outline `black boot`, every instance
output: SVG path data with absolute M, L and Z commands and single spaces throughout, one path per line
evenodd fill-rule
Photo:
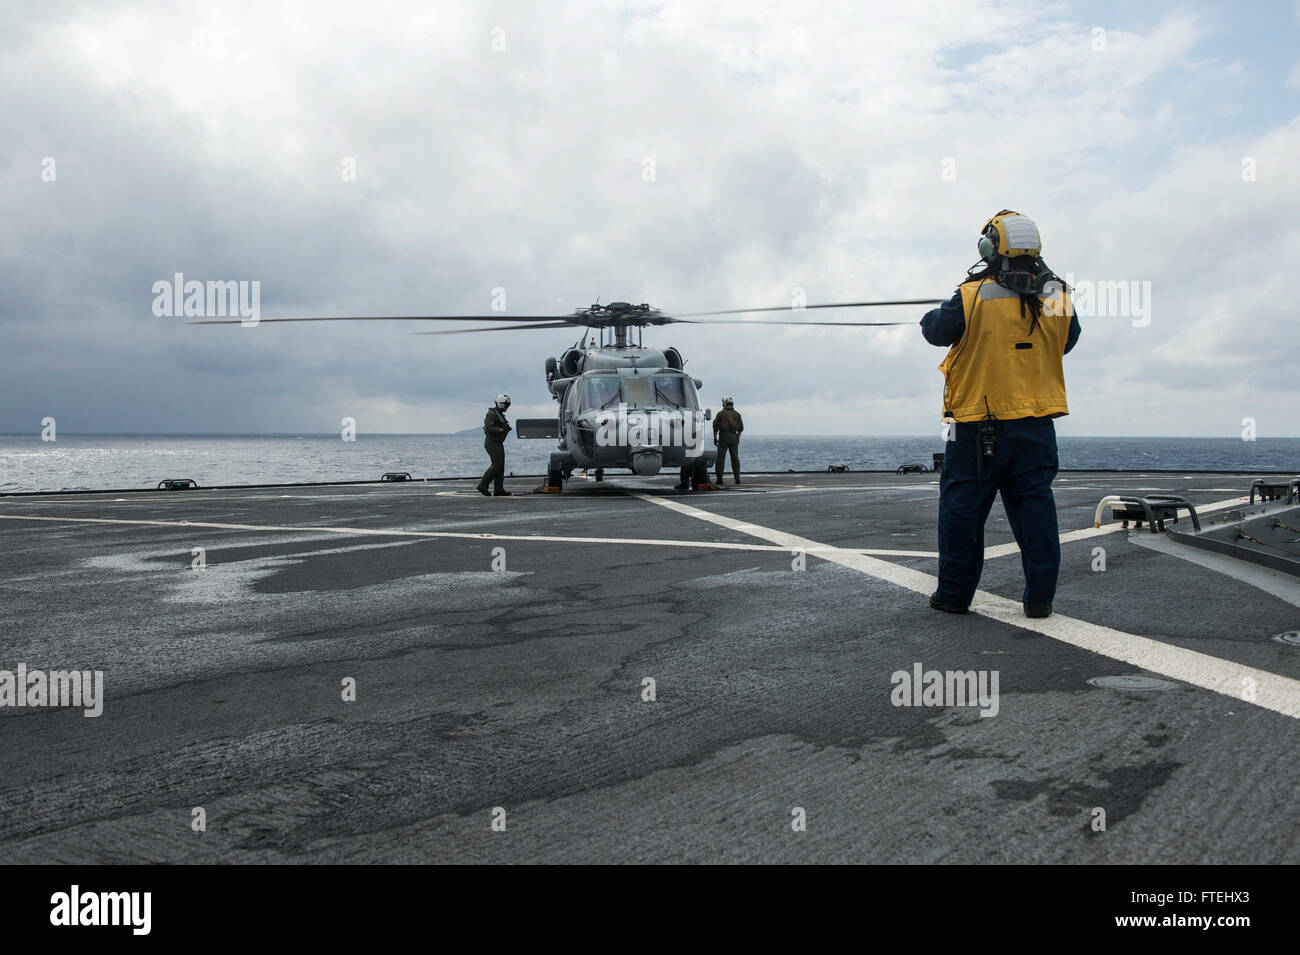
M 479 493 L 485 496 L 491 496 L 491 494 L 488 490 L 481 486 L 480 485 L 477 489 Z
M 936 593 L 930 596 L 929 602 L 932 609 L 955 614 L 965 614 L 969 611 L 967 607 L 961 607 L 941 602 L 938 598 L 938 594 Z
M 513 493 L 503 489 L 495 492 L 495 496 L 511 496 Z

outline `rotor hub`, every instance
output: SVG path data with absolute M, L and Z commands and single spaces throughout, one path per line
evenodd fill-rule
M 613 302 L 604 305 L 596 304 L 584 309 L 578 309 L 573 313 L 574 323 L 596 328 L 612 327 L 616 328 L 637 327 L 667 324 L 673 320 L 647 303 L 635 304 L 624 302 Z

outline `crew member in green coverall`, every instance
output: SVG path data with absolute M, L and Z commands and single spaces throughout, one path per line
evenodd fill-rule
M 721 485 L 727 454 L 730 453 L 735 484 L 741 484 L 738 445 L 744 427 L 742 417 L 734 408 L 734 402 L 731 396 L 724 396 L 723 401 L 723 408 L 713 420 L 714 439 L 717 447 L 716 472 L 717 483 Z
M 485 435 L 484 447 L 490 458 L 490 466 L 483 476 L 476 489 L 485 496 L 510 496 L 511 492 L 507 491 L 504 486 L 505 464 L 504 442 L 511 429 L 504 412 L 510 407 L 510 398 L 506 394 L 497 395 L 493 406 L 488 409 L 485 416 L 483 428 Z M 495 484 L 494 492 L 489 492 L 488 488 L 489 484 Z

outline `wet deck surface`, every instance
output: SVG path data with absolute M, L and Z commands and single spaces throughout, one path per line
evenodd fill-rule
M 1300 588 L 1293 579 L 1241 580 L 1151 547 L 1145 529 L 1066 539 L 1056 616 L 1035 630 L 1018 613 L 1020 563 L 1000 504 L 989 521 L 981 613 L 955 617 L 930 611 L 922 589 L 933 575 L 938 487 L 932 475 L 763 475 L 736 490 L 674 495 L 669 478 L 570 483 L 564 494 L 483 499 L 468 481 L 374 487 L 94 495 L 0 499 L 0 595 L 4 608 L 2 668 L 104 670 L 105 706 L 97 719 L 66 709 L 0 709 L 0 861 L 505 861 L 1300 862 L 1300 649 L 1271 638 L 1300 628 Z M 1088 528 L 1102 494 L 1138 490 L 1184 493 L 1199 504 L 1225 504 L 1243 496 L 1252 476 L 1067 474 L 1056 483 L 1061 533 Z M 922 669 L 998 672 L 998 715 L 983 719 L 976 708 L 893 706 L 892 673 Z M 1088 678 L 1132 674 L 1165 677 L 1173 687 L 1142 691 L 1095 688 Z M 806 813 L 807 831 L 791 831 L 796 806 Z M 205 810 L 207 831 L 192 831 L 194 808 Z M 356 680 L 356 702 L 341 700 L 346 678 Z M 492 829 L 494 806 L 505 810 L 505 831 Z M 1106 832 L 1092 830 L 1096 808 L 1105 810 Z M 645 679 L 655 680 L 655 702 L 642 700 Z M 207 569 L 191 567 L 201 546 Z

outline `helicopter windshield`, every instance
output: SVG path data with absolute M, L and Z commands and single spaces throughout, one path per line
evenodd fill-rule
M 600 375 L 587 378 L 583 383 L 581 410 L 602 409 L 617 401 L 620 391 L 619 377 L 612 375 Z
M 676 375 L 655 375 L 654 379 L 655 403 L 680 407 L 694 407 L 689 400 L 684 377 Z
M 624 399 L 628 405 L 637 407 L 654 404 L 654 394 L 652 382 L 649 377 L 635 377 L 629 376 L 623 380 L 623 387 Z
M 604 410 L 621 401 L 633 406 L 655 405 L 691 409 L 695 409 L 694 389 L 687 386 L 687 379 L 680 375 L 663 374 L 651 376 L 630 376 L 624 377 L 609 375 L 591 376 L 584 381 L 581 394 L 580 411 Z

